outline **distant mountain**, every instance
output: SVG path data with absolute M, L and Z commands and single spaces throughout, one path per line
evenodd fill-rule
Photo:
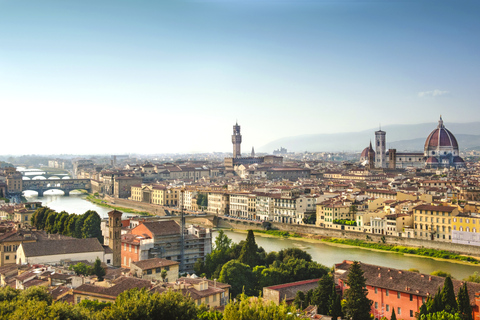
M 315 152 L 323 152 L 360 151 L 369 145 L 369 141 L 374 141 L 374 132 L 379 129 L 377 128 L 356 132 L 329 134 L 320 134 L 304 135 L 282 138 L 269 143 L 258 149 L 271 154 L 273 150 L 283 147 L 289 151 L 298 152 L 308 151 Z M 422 123 L 424 124 L 402 125 L 393 125 L 381 127 L 386 132 L 387 148 L 395 148 L 399 151 L 423 151 L 425 141 L 428 135 L 437 127 L 438 123 Z M 460 149 L 470 148 L 480 146 L 480 122 L 472 122 L 470 123 L 445 123 L 446 128 L 454 134 L 457 139 Z

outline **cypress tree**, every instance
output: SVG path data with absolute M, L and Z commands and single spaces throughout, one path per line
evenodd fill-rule
M 373 302 L 367 298 L 368 292 L 366 285 L 364 274 L 358 261 L 354 261 L 350 268 L 346 283 L 349 287 L 344 294 L 345 303 L 344 306 L 344 313 L 347 318 L 354 320 L 370 320 L 370 313 Z
M 333 278 L 327 274 L 322 277 L 318 282 L 318 286 L 314 290 L 312 296 L 311 304 L 317 306 L 317 311 L 319 314 L 328 315 L 331 304 L 333 298 L 331 289 L 334 284 Z
M 392 311 L 390 320 L 396 320 L 396 316 L 394 308 L 392 306 Z
M 335 285 L 333 285 L 332 290 L 332 296 L 331 303 L 328 315 L 330 315 L 331 316 L 333 320 L 335 320 L 338 318 L 343 318 L 343 315 L 341 303 L 341 298 L 339 294 L 338 295 L 335 289 Z
M 466 282 L 465 281 L 462 287 L 460 287 L 457 298 L 458 306 L 458 311 L 462 320 L 473 320 L 472 314 L 472 310 L 469 297 L 468 290 Z
M 457 310 L 458 309 L 454 291 L 453 284 L 451 278 L 447 276 L 445 279 L 444 285 L 441 294 L 441 299 L 443 307 L 443 309 L 444 310 L 449 313 L 454 314 Z M 436 310 L 438 311 L 442 311 L 442 310 Z
M 253 230 L 248 230 L 248 232 L 246 240 L 241 250 L 239 258 L 239 261 L 250 266 L 252 268 L 253 268 L 259 264 L 259 256 L 257 252 L 258 248 L 257 244 L 256 244 L 254 235 Z

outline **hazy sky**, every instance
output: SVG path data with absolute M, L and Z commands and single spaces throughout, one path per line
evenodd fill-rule
M 143 153 L 231 151 L 232 126 L 237 119 L 242 128 L 243 139 L 242 150 L 248 152 L 278 138 L 295 135 L 363 130 L 389 124 L 436 122 L 440 113 L 446 122 L 480 121 L 480 4 L 476 1 L 404 1 L 238 0 L 186 1 L 178 0 L 132 1 L 120 0 L 42 1 L 0 0 L 0 96 L 2 140 L 1 154 L 82 153 Z

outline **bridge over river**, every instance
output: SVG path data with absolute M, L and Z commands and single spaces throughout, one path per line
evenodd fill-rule
M 64 192 L 65 196 L 68 196 L 72 190 L 82 190 L 91 191 L 91 186 L 90 179 L 44 179 L 40 180 L 23 180 L 22 186 L 22 191 L 36 191 L 39 197 L 42 197 L 44 192 L 50 190 L 60 190 Z

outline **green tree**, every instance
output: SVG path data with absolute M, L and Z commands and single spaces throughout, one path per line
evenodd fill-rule
M 69 215 L 67 212 L 63 211 L 57 215 L 57 218 L 55 223 L 55 227 L 56 233 L 60 234 L 64 234 L 66 225 L 67 220 L 68 222 Z
M 163 281 L 164 283 L 167 276 L 167 272 L 165 269 L 161 271 L 161 277 Z
M 225 234 L 223 230 L 220 230 L 215 240 L 214 250 L 218 250 L 226 253 L 229 249 L 230 250 L 232 244 L 232 240 L 226 235 Z
M 180 293 L 169 290 L 161 294 L 157 293 L 152 294 L 144 289 L 133 289 L 121 293 L 117 298 L 115 303 L 110 308 L 106 308 L 98 316 L 99 319 L 119 320 L 142 320 L 165 319 L 188 320 L 197 319 L 198 310 L 193 300 L 189 297 L 185 297 Z
M 78 238 L 82 238 L 83 234 L 83 227 L 85 219 L 87 218 L 86 214 L 83 214 L 78 216 L 75 222 L 75 227 L 74 232 L 72 235 L 73 237 Z
M 222 267 L 218 281 L 223 283 L 227 283 L 231 285 L 230 293 L 234 297 L 243 292 L 243 289 L 247 295 L 254 295 L 254 276 L 252 271 L 249 266 L 236 260 L 232 260 L 224 264 Z
M 230 302 L 225 308 L 224 315 L 224 319 L 233 320 L 290 320 L 298 318 L 294 306 L 290 306 L 283 302 L 278 306 L 272 301 L 267 302 L 262 298 L 248 297 L 242 294 L 237 302 Z
M 480 275 L 476 270 L 473 274 L 464 279 L 464 281 L 479 283 L 480 283 Z
M 333 320 L 335 320 L 339 318 L 343 318 L 343 315 L 341 301 L 341 297 L 336 291 L 335 286 L 332 287 L 332 292 L 331 296 L 333 297 L 328 315 L 330 315 L 331 316 Z
M 441 297 L 443 306 L 445 311 L 452 314 L 456 313 L 456 312 L 458 308 L 455 296 L 453 285 L 451 278 L 447 276 L 445 279 L 443 288 L 441 292 Z
M 104 268 L 103 268 L 101 264 L 101 260 L 98 258 L 97 258 L 94 263 L 93 269 L 92 271 L 97 277 L 99 281 L 103 281 L 106 274 L 106 272 Z
M 72 236 L 72 238 L 75 234 L 75 230 L 76 222 L 79 216 L 75 214 L 70 214 L 66 223 L 63 234 L 68 236 Z
M 439 312 L 423 315 L 418 319 L 423 320 L 461 320 L 460 315 L 456 314 L 451 314 L 447 312 L 443 311 L 439 311 Z
M 57 216 L 57 214 L 55 211 L 51 210 L 49 210 L 46 216 L 45 221 L 44 230 L 48 233 L 56 233 L 55 224 Z
M 101 231 L 101 219 L 97 212 L 93 211 L 87 211 L 85 214 L 86 216 L 81 229 L 82 238 L 96 238 L 101 242 L 99 243 L 103 243 L 103 237 Z
M 319 314 L 325 315 L 329 315 L 330 308 L 332 303 L 332 299 L 336 298 L 332 294 L 332 288 L 335 285 L 332 277 L 328 274 L 324 275 L 318 282 L 318 285 L 313 292 L 311 304 L 315 305 L 319 308 L 317 310 Z
M 392 308 L 392 311 L 390 320 L 396 320 L 396 317 L 394 308 Z
M 302 310 L 306 307 L 307 307 L 304 303 L 305 299 L 305 295 L 303 291 L 299 290 L 298 292 L 297 290 L 293 303 L 297 309 L 301 309 Z
M 246 264 L 252 268 L 260 264 L 260 260 L 258 254 L 258 247 L 255 241 L 255 237 L 253 232 L 252 230 L 248 230 L 248 232 L 246 240 L 241 250 L 239 258 L 239 261 L 245 264 Z
M 467 283 L 463 283 L 463 286 L 460 287 L 457 297 L 458 311 L 462 320 L 473 320 L 471 304 L 470 306 L 470 300 L 468 292 Z
M 345 302 L 343 307 L 345 316 L 353 320 L 370 320 L 370 312 L 373 302 L 367 298 L 368 292 L 365 281 L 364 273 L 358 261 L 354 261 L 349 270 L 346 283 L 350 287 L 345 290 L 344 296 Z
M 310 262 L 312 261 L 312 258 L 310 254 L 298 248 L 286 248 L 288 249 L 283 249 L 280 251 L 278 253 L 277 259 L 281 261 L 287 261 L 291 258 L 300 259 Z
M 0 287 L 0 302 L 5 301 L 12 301 L 16 299 L 19 293 L 19 291 L 9 286 L 4 286 L 6 287 Z
M 94 271 L 92 267 L 85 264 L 85 263 L 80 262 L 74 265 L 70 265 L 69 269 L 74 271 L 77 275 L 92 275 Z
M 437 270 L 432 272 L 429 274 L 436 276 L 444 277 L 448 277 L 453 278 L 450 273 L 440 270 Z

